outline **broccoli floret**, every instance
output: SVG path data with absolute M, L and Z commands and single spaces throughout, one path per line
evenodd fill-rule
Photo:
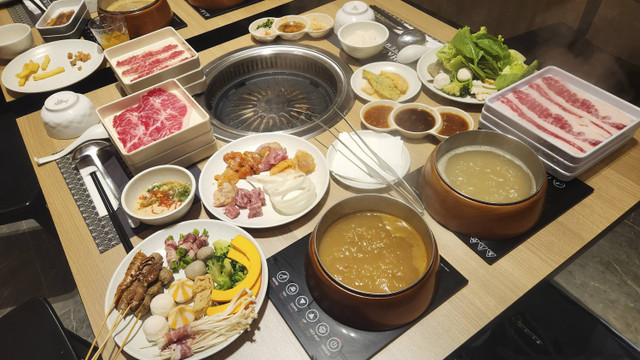
M 443 92 L 449 95 L 458 97 L 466 95 L 470 93 L 471 81 L 464 82 L 452 81 L 451 83 L 442 88 Z
M 246 273 L 241 271 L 237 271 L 235 272 L 234 272 L 231 278 L 232 282 L 234 286 L 246 278 Z
M 231 278 L 227 275 L 223 274 L 222 273 L 216 282 L 216 284 L 215 289 L 220 290 L 226 290 L 232 288 L 233 284 Z
M 230 277 L 232 275 L 233 271 L 233 269 L 231 263 L 232 260 L 228 258 L 225 258 L 222 264 L 222 273 Z
M 208 260 L 207 259 L 206 266 L 207 264 L 208 273 L 211 274 L 212 278 L 213 278 L 214 282 L 218 283 L 219 281 L 218 280 L 222 274 L 222 263 L 215 261 L 216 260 L 212 258 Z
M 226 257 L 231 247 L 230 242 L 225 240 L 219 239 L 220 240 L 216 240 L 213 244 L 214 250 L 214 257 L 218 262 L 222 262 Z

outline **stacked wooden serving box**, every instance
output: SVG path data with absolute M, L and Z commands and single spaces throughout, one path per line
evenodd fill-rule
M 633 105 L 557 67 L 549 66 L 493 95 L 487 99 L 480 116 L 480 126 L 507 134 L 519 139 L 529 146 L 541 159 L 548 173 L 563 181 L 568 181 L 578 176 L 595 164 L 608 156 L 630 139 L 640 125 L 640 109 Z
M 167 27 L 108 49 L 104 53 L 119 81 L 120 85 L 129 95 L 97 109 L 98 114 L 111 139 L 126 165 L 135 174 L 153 166 L 164 164 L 187 166 L 212 155 L 217 148 L 209 114 L 191 96 L 204 91 L 206 87 L 204 75 L 198 55 L 173 28 Z M 150 90 L 160 88 L 174 95 L 189 107 L 185 125 L 178 131 L 134 150 L 127 151 L 114 126 L 114 118 L 126 110 L 136 106 Z M 167 62 L 163 60 L 173 57 L 177 60 Z M 180 54 L 181 58 L 175 55 Z

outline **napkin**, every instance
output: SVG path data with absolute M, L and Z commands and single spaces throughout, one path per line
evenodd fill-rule
M 119 207 L 119 203 L 118 199 L 114 196 L 105 181 L 101 173 L 97 171 L 97 167 L 93 165 L 89 165 L 80 169 L 80 173 L 88 191 L 95 206 L 99 216 L 102 217 L 109 215 L 106 208 L 90 175 L 90 173 L 95 171 L 112 204 L 113 208 L 116 209 Z
M 389 180 L 394 179 L 393 175 L 387 173 L 378 166 L 375 158 L 367 148 L 356 135 L 348 133 L 340 133 L 339 137 L 340 141 L 336 141 L 332 145 L 337 153 L 331 166 L 331 170 L 338 175 L 350 180 L 371 183 L 381 183 L 373 174 L 369 174 L 366 167 L 358 158 L 363 160 L 369 165 L 375 169 Z M 387 134 L 370 133 L 370 136 L 365 132 L 359 132 L 369 146 L 377 154 L 386 162 L 401 176 L 401 159 L 403 147 L 403 142 L 400 137 L 394 137 Z M 355 152 L 357 157 L 349 150 L 350 149 Z M 345 149 L 345 145 L 349 148 Z

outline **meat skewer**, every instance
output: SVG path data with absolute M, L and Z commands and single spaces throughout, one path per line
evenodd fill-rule
M 104 347 L 106 343 L 112 335 L 115 330 L 119 324 L 124 318 L 129 309 L 128 307 L 125 312 L 119 312 L 115 322 L 114 323 L 105 340 L 100 346 L 98 350 L 91 360 L 97 360 L 97 359 L 100 355 L 104 349 Z

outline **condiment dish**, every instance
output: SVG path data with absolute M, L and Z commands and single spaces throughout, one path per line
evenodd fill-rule
M 258 41 L 263 42 L 270 42 L 274 40 L 278 35 L 277 31 L 273 28 L 273 24 L 277 18 L 271 17 L 264 17 L 266 18 L 261 18 L 251 23 L 249 27 L 249 31 L 254 38 Z
M 478 129 L 478 123 L 473 119 L 469 113 L 456 107 L 446 106 L 442 106 L 435 109 L 439 113 L 442 120 L 442 125 L 440 129 L 433 134 L 438 139 L 442 141 L 458 132 Z M 457 122 L 463 119 L 466 124 L 466 126 L 459 127 Z M 453 117 L 446 115 L 447 114 L 453 114 Z
M 389 30 L 384 25 L 374 21 L 355 21 L 342 26 L 338 31 L 338 37 L 343 51 L 349 55 L 357 59 L 364 59 L 369 58 L 379 53 L 386 43 L 389 36 Z
M 79 38 L 82 31 L 90 18 L 90 13 L 84 0 L 58 0 L 51 4 L 35 26 L 38 31 L 45 41 L 49 42 L 66 38 Z M 67 22 L 59 25 L 51 26 L 47 26 L 48 22 L 63 13 L 73 11 L 73 13 Z
M 133 177 L 127 184 L 123 190 L 121 202 L 123 210 L 131 217 L 139 220 L 140 222 L 151 225 L 164 225 L 175 222 L 184 216 L 189 210 L 194 201 L 196 190 L 196 182 L 195 178 L 191 172 L 183 167 L 172 165 L 162 165 L 150 168 Z M 154 184 L 168 180 L 180 181 L 190 186 L 190 191 L 187 199 L 180 204 L 174 209 L 156 216 L 145 216 L 141 215 L 135 211 L 137 199 L 145 190 Z
M 399 106 L 400 103 L 392 100 L 375 100 L 370 102 L 369 102 L 363 106 L 360 112 L 360 118 L 365 127 L 378 132 L 389 132 L 396 129 L 396 128 L 392 126 L 389 120 L 389 116 L 394 109 Z M 386 122 L 386 127 L 384 123 L 384 122 Z
M 0 59 L 10 60 L 22 53 L 31 48 L 34 44 L 30 26 L 20 23 L 13 24 L 9 24 L 0 26 Z
M 307 33 L 307 29 L 310 23 L 308 18 L 304 16 L 298 15 L 288 15 L 275 20 L 272 28 L 277 31 L 278 35 L 285 40 L 297 40 L 303 37 Z
M 390 125 L 400 132 L 404 136 L 408 138 L 421 138 L 430 134 L 435 135 L 442 126 L 442 120 L 439 112 L 435 109 L 425 104 L 419 103 L 407 103 L 399 105 L 393 110 L 389 116 L 389 121 Z
M 313 13 L 304 15 L 309 21 L 309 26 L 307 32 L 311 37 L 316 38 L 320 38 L 328 34 L 333 27 L 335 23 L 333 17 L 323 13 Z

